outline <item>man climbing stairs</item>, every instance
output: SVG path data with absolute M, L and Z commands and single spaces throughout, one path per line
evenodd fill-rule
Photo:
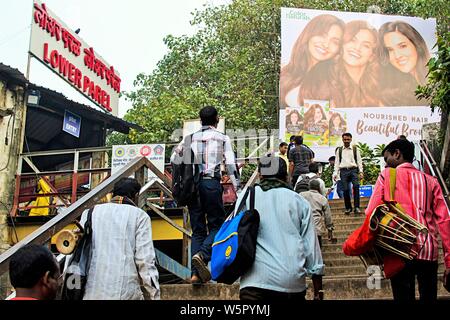
M 369 287 L 368 282 L 369 276 L 364 265 L 359 257 L 351 257 L 345 256 L 342 250 L 343 243 L 354 229 L 359 227 L 364 221 L 364 214 L 358 215 L 344 215 L 344 204 L 343 200 L 339 199 L 330 201 L 331 210 L 335 229 L 333 234 L 337 239 L 337 243 L 330 243 L 325 239 L 323 242 L 322 253 L 325 266 L 325 275 L 323 278 L 324 296 L 326 300 L 340 300 L 385 299 L 392 300 L 392 294 L 389 280 L 385 279 L 381 280 L 379 286 L 369 280 Z M 236 283 L 230 286 L 219 284 L 212 283 L 196 288 L 188 284 L 161 285 L 161 298 L 178 300 L 181 299 L 206 299 L 235 300 L 239 299 L 239 285 Z M 450 299 L 450 294 L 442 287 L 442 277 L 444 269 L 442 253 L 442 247 L 440 247 L 439 257 L 438 282 L 438 299 Z M 313 298 L 312 287 L 312 283 L 308 279 L 308 286 L 307 299 L 311 300 Z M 361 198 L 361 209 L 364 210 L 367 206 L 369 198 Z M 416 296 L 418 299 L 418 292 L 416 287 Z

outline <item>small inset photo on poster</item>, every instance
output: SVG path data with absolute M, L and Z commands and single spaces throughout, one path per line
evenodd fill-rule
M 329 114 L 329 146 L 337 146 L 341 140 L 342 134 L 346 133 L 348 128 L 347 121 L 347 116 L 345 112 L 341 111 L 337 111 L 337 109 L 330 109 Z
M 304 132 L 303 136 L 304 138 L 304 143 L 309 146 L 329 146 L 329 129 L 328 114 L 330 109 L 330 105 L 329 101 L 323 100 L 304 100 L 304 128 L 303 126 Z
M 289 141 L 290 136 L 295 135 L 302 135 L 303 133 L 303 112 L 302 108 L 286 108 L 286 112 L 285 125 L 286 130 L 285 133 L 286 141 Z

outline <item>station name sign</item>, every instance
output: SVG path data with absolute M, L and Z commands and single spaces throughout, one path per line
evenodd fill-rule
M 47 8 L 45 4 L 36 0 L 33 4 L 33 11 L 30 46 L 29 53 L 57 74 L 77 90 L 104 110 L 117 116 L 121 81 L 120 75 L 114 67 L 110 65 L 95 52 L 93 48 L 88 45 L 70 29 L 54 14 Z

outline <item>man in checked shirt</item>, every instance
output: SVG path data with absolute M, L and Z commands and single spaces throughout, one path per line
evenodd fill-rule
M 211 275 L 207 265 L 211 258 L 212 246 L 214 238 L 224 221 L 226 213 L 223 206 L 222 195 L 223 189 L 220 183 L 221 179 L 221 165 L 225 159 L 227 171 L 236 191 L 237 191 L 240 185 L 238 168 L 235 163 L 235 156 L 232 147 L 230 138 L 216 129 L 219 119 L 217 109 L 211 106 L 202 108 L 199 114 L 201 119 L 202 126 L 200 130 L 192 135 L 191 148 L 194 154 L 195 163 L 200 165 L 200 176 L 198 188 L 198 196 L 196 201 L 188 205 L 192 235 L 191 249 L 192 259 L 192 271 L 191 284 L 198 284 L 207 282 L 211 279 Z M 191 136 L 187 136 L 175 150 L 175 152 L 179 152 L 185 146 L 189 145 L 187 139 Z

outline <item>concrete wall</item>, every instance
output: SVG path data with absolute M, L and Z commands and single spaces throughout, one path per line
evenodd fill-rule
M 25 102 L 25 90 L 22 86 L 10 85 L 4 80 L 0 80 L 0 109 L 5 110 L 10 109 L 15 113 L 4 117 L 0 117 L 0 254 L 7 250 L 10 246 L 9 241 L 9 232 L 6 219 L 13 205 L 13 198 L 15 186 L 15 174 L 17 170 L 18 161 L 18 157 L 22 143 L 22 134 L 24 115 L 26 111 Z M 5 287 L 7 287 L 9 282 L 6 276 L 0 275 L 0 294 L 4 293 Z M 8 141 L 4 140 L 6 136 Z

